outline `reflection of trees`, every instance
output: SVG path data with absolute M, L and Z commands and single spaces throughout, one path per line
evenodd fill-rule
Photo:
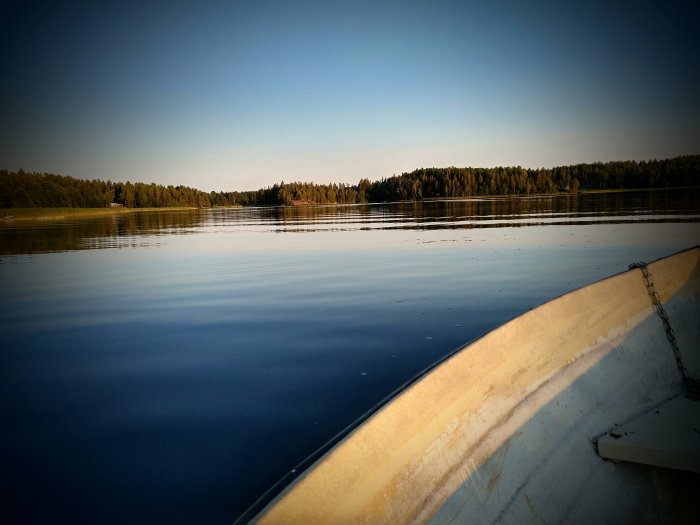
M 320 206 L 285 206 L 279 207 L 259 208 L 261 219 L 277 223 L 296 223 L 331 222 L 335 220 L 343 220 L 354 217 L 370 216 L 372 206 L 359 205 L 341 206 Z
M 0 226 L 0 253 L 11 254 L 26 254 L 77 250 L 89 248 L 101 248 L 128 245 L 141 236 L 162 233 L 186 233 L 192 228 L 202 223 L 205 217 L 199 210 L 179 210 L 158 212 L 138 212 L 112 215 L 72 218 L 68 220 L 26 221 L 10 221 Z
M 423 201 L 421 211 L 422 216 L 453 218 L 464 217 L 483 218 L 487 217 L 530 216 L 554 217 L 562 215 L 592 216 L 599 215 L 632 215 L 642 213 L 649 215 L 665 213 L 688 213 L 697 214 L 699 210 L 700 189 L 680 191 L 654 191 L 572 194 L 524 197 L 457 200 Z
M 699 209 L 697 204 L 700 190 L 662 191 L 580 194 L 569 194 L 506 198 L 446 199 L 336 207 L 323 206 L 305 207 L 277 207 L 256 209 L 260 223 L 275 226 L 284 231 L 306 231 L 334 229 L 426 229 L 525 226 L 544 223 L 553 224 L 581 224 L 606 217 L 605 222 L 635 221 L 650 216 L 664 214 L 685 214 L 698 215 Z
M 201 225 L 219 225 L 229 228 L 245 228 L 249 226 L 276 231 L 293 231 L 381 229 L 416 229 L 420 230 L 486 228 L 548 224 L 582 224 L 594 221 L 601 223 L 659 221 L 658 215 L 690 215 L 690 218 L 669 218 L 674 221 L 695 221 L 700 213 L 700 189 L 542 196 L 506 198 L 482 198 L 336 206 L 305 206 L 139 212 L 49 221 L 0 221 L 0 254 L 22 254 L 124 246 L 143 243 L 143 237 L 161 234 L 184 234 Z

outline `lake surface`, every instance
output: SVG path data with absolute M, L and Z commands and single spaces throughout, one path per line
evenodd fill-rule
M 291 469 L 395 389 L 450 352 L 513 317 L 560 294 L 624 270 L 634 261 L 650 261 L 700 243 L 700 190 L 574 195 L 570 196 L 457 200 L 333 207 L 220 209 L 159 212 L 47 221 L 2 220 L 0 227 L 0 281 L 2 285 L 0 372 L 2 516 L 4 522 L 145 523 L 230 523 Z

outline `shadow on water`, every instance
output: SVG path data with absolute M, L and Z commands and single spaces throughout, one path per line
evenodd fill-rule
M 0 224 L 0 255 L 13 255 L 71 251 L 89 249 L 118 248 L 150 245 L 156 241 L 144 239 L 148 236 L 172 234 L 186 234 L 201 224 L 206 216 L 200 210 L 179 210 L 175 211 L 150 211 L 88 217 L 72 217 L 64 219 L 38 220 L 6 220 Z

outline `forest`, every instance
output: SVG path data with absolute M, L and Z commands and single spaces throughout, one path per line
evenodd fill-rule
M 0 170 L 0 208 L 30 207 L 99 208 L 115 204 L 130 208 L 167 207 L 190 207 L 331 204 L 352 204 L 356 203 L 499 195 L 548 194 L 586 190 L 641 189 L 700 186 L 700 154 L 662 160 L 613 162 L 581 164 L 551 168 L 527 169 L 519 167 L 474 168 L 424 168 L 372 182 L 364 177 L 357 185 L 339 184 L 320 184 L 301 182 L 281 183 L 255 191 L 207 192 L 184 186 L 165 186 L 153 183 L 88 180 L 46 173 Z

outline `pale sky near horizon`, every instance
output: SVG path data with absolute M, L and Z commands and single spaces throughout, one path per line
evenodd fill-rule
M 207 191 L 253 190 L 283 181 L 342 182 L 356 184 L 360 178 L 378 179 L 422 167 L 519 165 L 532 168 L 598 161 L 663 158 L 700 153 L 700 45 L 700 18 L 690 2 L 629 3 L 455 2 L 439 1 L 357 2 L 79 2 L 27 1 L 3 3 L 0 8 L 0 63 L 4 74 L 0 89 L 0 168 L 57 173 L 76 177 L 189 185 Z

